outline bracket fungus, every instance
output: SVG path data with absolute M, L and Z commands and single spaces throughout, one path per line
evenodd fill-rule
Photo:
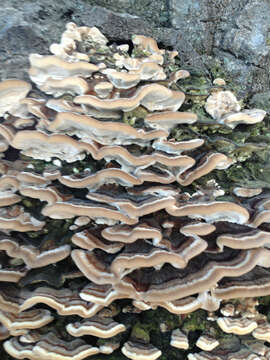
M 248 349 L 246 344 L 227 350 L 217 325 L 209 326 L 205 318 L 197 327 L 189 323 L 195 313 L 206 314 L 227 333 L 251 334 L 259 341 L 268 340 L 269 325 L 254 308 L 236 311 L 237 298 L 270 295 L 270 209 L 269 184 L 264 178 L 268 167 L 251 169 L 251 155 L 259 148 L 254 139 L 258 134 L 267 142 L 263 135 L 265 111 L 257 109 L 244 109 L 222 79 L 216 79 L 210 95 L 196 115 L 191 92 L 186 102 L 186 95 L 190 73 L 180 67 L 176 51 L 162 50 L 154 39 L 143 35 L 133 35 L 132 45 L 111 43 L 98 29 L 69 23 L 59 43 L 50 46 L 51 55 L 31 54 L 29 75 L 32 83 L 15 79 L 0 81 L 0 327 L 5 351 L 15 359 L 64 360 L 82 360 L 98 353 L 101 359 L 109 359 L 109 354 L 115 351 L 117 357 L 142 360 L 158 359 L 167 345 L 171 360 L 180 354 L 189 359 L 255 359 L 258 346 Z M 217 318 L 216 311 L 225 304 L 222 317 Z M 261 158 L 270 158 L 268 144 Z M 157 325 L 154 331 L 148 319 L 149 314 L 154 314 L 151 321 Z M 162 329 L 166 336 L 157 336 L 156 329 Z M 195 342 L 202 351 L 191 349 Z M 170 319 L 160 320 L 163 313 Z
M 189 347 L 189 344 L 188 339 L 186 335 L 179 330 L 181 329 L 175 329 L 172 333 L 171 338 L 170 345 L 177 348 L 182 349 L 186 349 L 186 351 Z

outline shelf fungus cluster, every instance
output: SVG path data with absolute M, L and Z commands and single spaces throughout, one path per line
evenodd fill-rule
M 177 358 L 200 359 L 257 359 L 261 350 L 265 359 L 270 352 L 263 342 L 270 339 L 270 325 L 260 315 L 235 310 L 235 303 L 228 303 L 232 299 L 270 295 L 270 193 L 263 186 L 254 188 L 237 183 L 225 192 L 216 180 L 215 174 L 225 173 L 237 163 L 237 157 L 215 149 L 208 137 L 193 127 L 201 121 L 185 101 L 185 93 L 179 89 L 189 75 L 188 71 L 180 69 L 176 62 L 177 51 L 160 50 L 154 39 L 136 34 L 129 44 L 110 43 L 97 28 L 81 27 L 69 22 L 59 44 L 51 44 L 51 55 L 31 54 L 29 75 L 32 83 L 13 79 L 0 81 L 0 150 L 1 154 L 0 203 L 0 338 L 5 340 L 3 345 L 6 352 L 15 359 L 64 360 L 80 360 L 98 354 L 98 359 L 107 358 L 114 351 L 119 358 L 150 360 L 158 359 L 164 350 L 143 321 L 145 313 L 170 313 L 174 320 L 174 325 L 159 324 L 168 335 L 168 347 L 178 352 Z M 254 124 L 263 122 L 265 112 L 258 109 L 242 110 L 234 95 L 224 88 L 225 82 L 216 81 L 205 105 L 205 113 L 212 116 L 210 123 L 230 131 L 238 126 L 248 129 Z M 207 312 L 216 321 L 216 333 L 203 331 L 196 339 L 196 351 L 191 351 L 189 331 L 186 321 L 197 310 Z M 219 338 L 220 328 L 226 333 L 254 337 L 230 351 Z M 190 135 L 180 140 L 173 135 L 182 130 Z M 221 306 L 225 315 L 217 318 L 215 313 Z

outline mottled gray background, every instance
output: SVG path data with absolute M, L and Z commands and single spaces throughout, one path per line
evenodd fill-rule
M 128 0 L 1 0 L 0 15 L 0 78 L 4 79 L 17 77 L 27 79 L 28 53 L 35 53 L 46 54 L 51 43 L 59 40 L 61 34 L 64 30 L 66 23 L 72 21 L 79 25 L 97 26 L 110 40 L 129 40 L 131 35 L 135 33 L 154 36 L 161 45 L 179 50 L 182 66 L 194 73 L 205 75 L 211 78 L 223 75 L 234 84 L 240 95 L 244 96 L 254 103 L 267 108 L 270 103 L 269 68 L 270 56 L 270 0 Z

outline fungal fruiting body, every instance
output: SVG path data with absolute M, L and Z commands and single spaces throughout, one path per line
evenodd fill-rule
M 175 51 L 160 50 L 154 39 L 141 35 L 132 36 L 133 46 L 111 44 L 98 29 L 69 23 L 59 44 L 51 44 L 51 55 L 31 54 L 29 75 L 36 88 L 28 82 L 19 80 L 5 80 L 0 83 L 1 146 L 0 211 L 0 254 L 1 258 L 0 281 L 1 336 L 5 351 L 16 359 L 82 359 L 101 353 L 104 357 L 120 348 L 123 356 L 132 359 L 158 359 L 163 352 L 151 337 L 150 324 L 140 324 L 136 314 L 143 312 L 172 313 L 173 323 L 159 323 L 161 331 L 170 331 L 172 351 L 189 351 L 188 332 L 195 328 L 188 321 L 188 315 L 200 309 L 204 313 L 214 314 L 220 307 L 227 306 L 216 325 L 226 333 L 243 334 L 252 333 L 256 339 L 264 339 L 261 334 L 268 324 L 265 318 L 256 311 L 245 313 L 249 305 L 235 313 L 229 311 L 229 299 L 270 295 L 269 194 L 262 183 L 257 187 L 236 181 L 223 190 L 222 175 L 239 166 L 239 156 L 230 137 L 239 124 L 247 129 L 263 122 L 265 112 L 258 109 L 241 109 L 236 97 L 228 90 L 221 89 L 225 82 L 215 81 L 216 88 L 206 100 L 204 114 L 209 120 L 209 133 L 213 128 L 228 135 L 221 140 L 230 143 L 230 151 L 217 149 L 221 139 L 204 135 L 200 118 L 185 101 L 185 93 L 179 89 L 190 74 L 178 67 Z M 204 330 L 196 343 L 203 351 L 198 354 L 189 352 L 188 359 L 224 359 L 257 352 L 239 342 L 238 348 L 227 349 L 221 339 L 215 338 L 219 331 L 207 335 L 208 324 L 203 321 Z M 90 342 L 83 336 L 91 336 Z

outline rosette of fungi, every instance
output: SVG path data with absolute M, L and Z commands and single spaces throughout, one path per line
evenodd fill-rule
M 175 314 L 187 314 L 199 309 L 215 312 L 223 299 L 252 296 L 250 289 L 256 288 L 256 296 L 270 294 L 270 230 L 267 225 L 270 218 L 269 194 L 261 189 L 247 189 L 236 187 L 234 199 L 218 199 L 223 193 L 214 180 L 196 192 L 196 181 L 211 173 L 228 169 L 235 161 L 226 154 L 212 150 L 205 143 L 206 137 L 195 136 L 191 139 L 179 141 L 173 137 L 173 130 L 188 127 L 200 120 L 195 113 L 181 110 L 186 95 L 176 87 L 176 83 L 189 76 L 189 72 L 177 68 L 175 61 L 178 52 L 159 49 L 155 39 L 140 35 L 132 37 L 133 46 L 110 44 L 97 28 L 81 27 L 69 22 L 60 43 L 50 45 L 51 55 L 31 54 L 29 76 L 34 85 L 20 80 L 5 80 L 0 83 L 0 150 L 1 154 L 0 203 L 0 298 L 2 338 L 10 337 L 3 347 L 13 358 L 42 359 L 82 359 L 98 353 L 108 354 L 120 347 L 125 356 L 132 359 L 157 359 L 162 352 L 152 344 L 150 338 L 138 338 L 130 323 L 123 324 L 114 319 L 120 312 L 115 310 L 113 302 L 120 299 L 131 299 L 137 312 L 162 307 Z M 241 112 L 236 99 L 228 92 L 219 92 L 208 99 L 206 111 L 224 126 L 234 127 L 240 124 L 250 124 L 262 121 L 265 114 L 257 109 Z M 53 331 L 52 321 L 61 318 L 63 329 Z M 90 335 L 91 341 L 75 338 Z M 180 330 L 175 329 L 174 338 L 181 335 Z

